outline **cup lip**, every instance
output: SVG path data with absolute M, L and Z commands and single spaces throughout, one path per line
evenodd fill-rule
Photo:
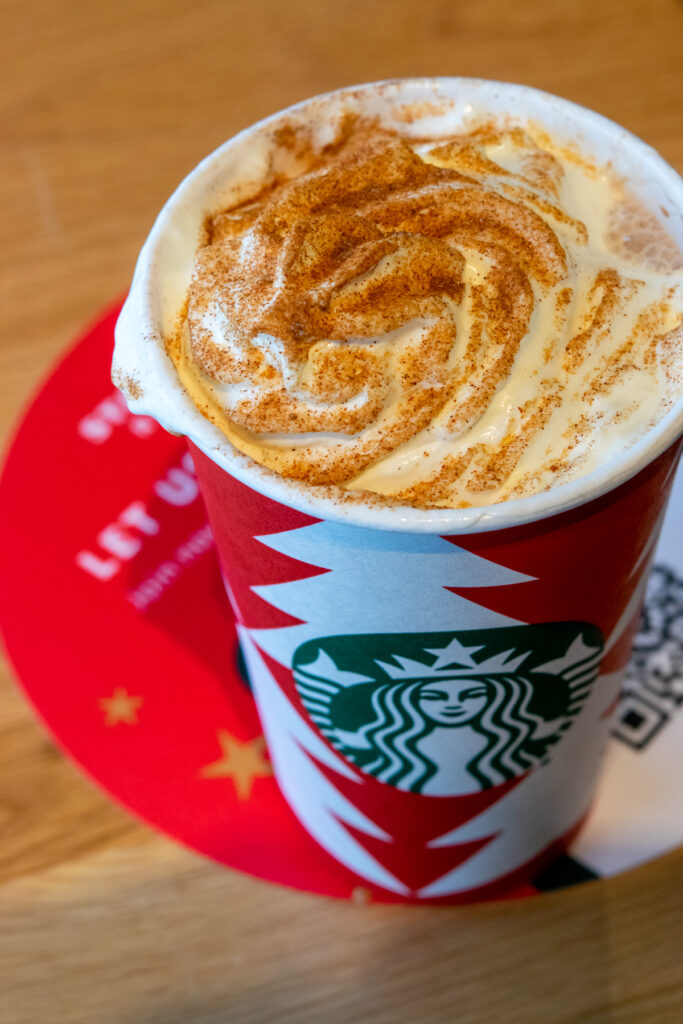
M 543 104 L 550 119 L 554 109 L 576 123 L 577 133 L 583 125 L 601 138 L 610 138 L 616 151 L 627 151 L 631 160 L 646 164 L 660 184 L 672 192 L 675 204 L 683 211 L 683 179 L 652 147 L 610 119 L 573 102 L 529 86 L 484 79 L 453 76 L 430 76 L 384 80 L 350 86 L 312 97 L 277 112 L 241 130 L 203 159 L 184 179 L 164 205 L 140 253 L 131 288 L 116 325 L 113 379 L 126 396 L 131 412 L 152 416 L 167 430 L 186 437 L 223 470 L 268 498 L 321 519 L 341 521 L 361 527 L 402 532 L 433 533 L 454 535 L 504 529 L 546 519 L 598 498 L 630 479 L 672 445 L 683 432 L 683 396 L 651 430 L 622 453 L 581 477 L 526 497 L 466 508 L 420 508 L 392 503 L 380 496 L 293 481 L 265 468 L 234 447 L 220 429 L 202 415 L 183 388 L 167 352 L 159 315 L 160 287 L 155 271 L 168 233 L 178 233 L 189 203 L 199 204 L 202 193 L 206 198 L 217 168 L 240 142 L 315 104 L 324 107 L 351 97 L 369 97 L 393 90 L 396 101 L 414 99 L 421 93 L 436 99 L 452 98 L 457 89 L 474 93 L 501 92 L 510 98 L 512 111 L 517 100 L 526 117 L 542 120 L 532 106 Z M 142 384 L 141 389 L 125 385 L 131 380 Z

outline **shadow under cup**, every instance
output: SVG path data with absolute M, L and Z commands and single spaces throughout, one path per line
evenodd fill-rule
M 376 529 L 311 516 L 272 499 L 235 478 L 190 444 L 278 784 L 299 820 L 320 845 L 385 900 L 454 903 L 493 897 L 531 878 L 570 843 L 588 813 L 641 606 L 649 570 L 681 446 L 678 441 L 627 482 L 597 498 L 553 517 L 500 530 L 446 535 Z

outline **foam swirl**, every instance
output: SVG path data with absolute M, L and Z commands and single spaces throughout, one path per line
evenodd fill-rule
M 656 283 L 626 276 L 590 248 L 587 224 L 563 209 L 566 165 L 519 130 L 500 131 L 490 128 L 419 145 L 375 129 L 359 128 L 330 152 L 311 155 L 309 172 L 271 187 L 253 202 L 214 215 L 196 259 L 187 312 L 188 362 L 200 372 L 202 389 L 229 423 L 234 443 L 284 476 L 316 484 L 332 484 L 377 492 L 418 506 L 479 504 L 532 492 L 585 468 L 596 435 L 627 418 L 636 432 L 645 428 L 637 409 L 629 410 L 631 384 L 666 372 L 657 353 L 681 319 L 672 312 L 673 279 L 652 270 Z M 671 370 L 675 391 L 681 373 Z

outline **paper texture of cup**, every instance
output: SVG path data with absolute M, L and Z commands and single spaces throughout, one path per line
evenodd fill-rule
M 295 813 L 314 838 L 360 880 L 406 901 L 456 902 L 492 896 L 530 876 L 571 839 L 588 812 L 656 541 L 680 448 L 682 403 L 625 454 L 584 477 L 540 495 L 481 508 L 422 510 L 334 500 L 314 488 L 283 480 L 233 449 L 222 433 L 198 412 L 178 380 L 164 345 L 183 304 L 205 215 L 230 196 L 246 195 L 272 171 L 267 159 L 267 131 L 278 115 L 228 142 L 194 170 L 164 208 L 140 256 L 131 292 L 118 325 L 114 377 L 132 406 L 189 439 L 278 783 Z M 683 210 L 683 182 L 649 147 L 599 116 L 535 90 L 463 78 L 383 83 L 322 97 L 289 111 L 325 121 L 349 101 L 387 120 L 402 102 L 449 100 L 449 131 L 476 111 L 507 112 L 533 118 L 603 162 L 629 172 L 629 184 L 653 209 Z M 432 114 L 412 126 L 416 134 L 437 130 Z

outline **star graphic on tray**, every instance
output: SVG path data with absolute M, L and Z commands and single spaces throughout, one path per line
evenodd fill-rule
M 138 711 L 143 703 L 143 698 L 139 696 L 132 696 L 123 688 L 117 687 L 111 697 L 99 699 L 98 703 L 105 716 L 105 724 L 109 726 L 121 723 L 133 725 L 138 724 Z
M 243 741 L 238 739 L 225 730 L 218 730 L 217 736 L 222 752 L 221 758 L 205 766 L 201 771 L 202 778 L 231 778 L 239 800 L 246 800 L 250 797 L 254 779 L 272 776 L 272 768 L 267 755 L 264 737 L 258 736 L 251 740 Z

